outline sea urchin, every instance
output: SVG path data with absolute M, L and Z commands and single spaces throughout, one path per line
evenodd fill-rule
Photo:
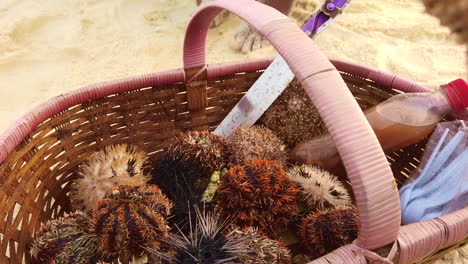
M 279 264 L 287 264 L 291 263 L 291 254 L 289 250 L 281 243 L 275 240 L 269 238 L 258 233 L 258 231 L 254 228 L 249 228 L 245 230 L 235 229 L 231 231 L 233 236 L 239 238 L 243 237 L 247 238 L 247 240 L 249 251 L 240 258 L 240 263 L 270 264 L 274 263 Z
M 247 241 L 247 237 L 234 235 L 234 233 L 228 231 L 229 225 L 228 220 L 221 220 L 219 212 L 211 212 L 201 211 L 196 205 L 193 209 L 196 214 L 194 226 L 191 225 L 187 235 L 180 231 L 179 234 L 171 234 L 167 241 L 168 246 L 173 250 L 166 252 L 155 249 L 149 249 L 148 251 L 161 259 L 164 264 L 174 263 L 179 264 L 232 264 L 239 263 L 243 256 L 248 256 L 249 250 Z M 188 222 L 192 222 L 190 218 Z
M 322 210 L 330 208 L 346 208 L 352 205 L 350 197 L 347 190 L 346 190 L 341 182 L 334 176 L 316 166 L 304 165 L 300 166 L 295 166 L 289 170 L 286 174 L 289 179 L 297 183 L 300 187 L 301 192 L 299 197 L 305 204 L 308 208 L 308 210 Z
M 134 184 L 141 185 L 146 183 L 151 179 L 150 172 L 150 165 L 147 154 L 136 147 L 131 145 L 122 144 L 118 145 L 111 145 L 91 156 L 84 164 L 80 165 L 79 173 L 80 177 L 73 182 L 71 189 L 70 196 L 72 207 L 75 210 L 91 211 L 97 203 L 100 200 L 116 186 L 124 184 Z
M 47 221 L 36 234 L 36 238 L 32 244 L 31 254 L 38 263 L 44 263 L 67 264 L 71 263 L 84 264 L 94 264 L 97 260 L 98 244 L 95 236 L 90 233 L 88 227 L 89 217 L 84 213 L 80 212 L 76 212 L 57 219 Z
M 273 235 L 285 228 L 289 220 L 297 213 L 296 196 L 299 192 L 298 186 L 287 178 L 281 166 L 277 162 L 266 160 L 254 160 L 243 166 L 233 166 L 221 180 L 220 186 L 218 190 L 218 199 L 217 203 L 220 208 L 223 215 L 234 219 L 234 224 L 242 228 L 253 226 L 269 235 Z
M 101 252 L 110 259 L 114 259 L 118 258 L 124 264 L 129 263 L 132 258 L 141 256 L 144 252 L 143 247 L 148 246 L 155 248 L 162 248 L 162 242 L 168 235 L 170 229 L 167 223 L 167 218 L 170 214 L 172 204 L 157 186 L 150 186 L 122 185 L 113 189 L 111 194 L 106 195 L 105 199 L 99 201 L 98 205 L 94 210 L 90 225 L 97 237 Z
M 312 255 L 319 257 L 328 253 L 340 247 L 350 243 L 357 238 L 358 226 L 358 220 L 356 208 L 349 208 L 347 209 L 334 209 L 312 213 L 303 219 L 300 228 L 299 235 L 302 242 Z
M 229 141 L 232 150 L 231 161 L 233 164 L 242 165 L 251 160 L 260 159 L 266 159 L 278 162 L 280 165 L 285 166 L 288 155 L 286 151 L 286 147 L 282 141 L 269 129 L 261 126 L 254 126 L 250 127 L 240 127 L 234 132 Z
M 310 101 L 309 97 L 298 81 L 294 80 L 276 100 L 264 114 L 258 122 L 259 125 L 263 125 L 271 130 L 285 143 L 288 148 L 292 148 L 297 144 L 302 141 L 327 132 L 326 127 L 314 105 Z

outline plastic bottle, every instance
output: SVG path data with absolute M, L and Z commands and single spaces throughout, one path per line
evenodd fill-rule
M 394 96 L 364 112 L 366 117 L 374 131 L 382 147 L 385 152 L 391 152 L 419 142 L 431 133 L 437 124 L 444 116 L 464 110 L 468 107 L 468 85 L 463 79 L 458 79 L 445 85 L 442 85 L 438 91 L 427 93 L 407 93 Z M 290 161 L 295 163 L 312 164 L 318 165 L 326 169 L 331 170 L 340 164 L 340 158 L 335 146 L 333 139 L 327 134 L 304 141 L 295 146 L 290 155 Z

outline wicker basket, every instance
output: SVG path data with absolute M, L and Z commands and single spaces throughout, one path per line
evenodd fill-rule
M 393 172 L 359 106 L 366 108 L 400 92 L 422 92 L 428 89 L 412 82 L 375 70 L 339 61 L 328 61 L 309 38 L 289 19 L 275 10 L 251 0 L 219 0 L 206 5 L 196 13 L 188 27 L 184 47 L 184 68 L 89 86 L 54 98 L 38 107 L 12 125 L 0 138 L 0 263 L 33 263 L 29 254 L 31 239 L 42 222 L 70 211 L 69 191 L 71 182 L 76 176 L 77 166 L 97 150 L 107 145 L 118 143 L 136 144 L 150 154 L 152 160 L 156 161 L 171 143 L 174 135 L 186 130 L 203 129 L 213 130 L 223 119 L 270 63 L 271 59 L 205 66 L 205 41 L 210 22 L 222 8 L 232 11 L 250 23 L 265 35 L 288 63 L 319 111 L 336 143 L 352 184 L 359 212 L 361 224 L 357 241 L 341 248 L 312 263 L 366 263 L 366 259 L 388 264 L 389 260 L 380 257 L 371 250 L 398 263 L 430 263 L 451 249 L 466 243 L 468 239 L 468 208 L 430 221 L 400 227 L 400 207 L 396 181 L 401 184 L 418 163 L 423 148 L 412 146 L 388 156 Z

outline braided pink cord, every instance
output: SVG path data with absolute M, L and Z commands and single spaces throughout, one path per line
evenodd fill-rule
M 252 0 L 217 0 L 204 5 L 192 18 L 187 29 L 184 45 L 184 68 L 188 69 L 205 66 L 205 43 L 209 26 L 216 15 L 224 8 L 233 12 L 248 22 L 268 39 L 290 66 L 296 77 L 300 81 L 321 115 L 335 141 L 336 145 L 347 171 L 356 197 L 361 226 L 358 235 L 357 244 L 363 248 L 372 249 L 386 245 L 396 240 L 400 224 L 400 212 L 398 192 L 394 185 L 393 176 L 385 156 L 378 142 L 376 137 L 354 98 L 339 74 L 326 57 L 321 53 L 316 45 L 293 22 L 278 11 Z

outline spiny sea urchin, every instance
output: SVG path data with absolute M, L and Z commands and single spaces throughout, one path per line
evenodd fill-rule
M 242 237 L 247 238 L 247 240 L 249 251 L 240 258 L 240 263 L 273 264 L 271 263 L 282 264 L 287 264 L 291 263 L 291 254 L 289 250 L 281 243 L 275 240 L 269 238 L 258 233 L 255 228 L 249 228 L 243 231 L 239 229 L 231 230 L 233 237 Z
M 218 199 L 217 203 L 221 210 L 223 216 L 234 219 L 234 224 L 242 228 L 253 226 L 258 227 L 260 231 L 272 236 L 283 229 L 291 218 L 297 213 L 296 196 L 299 192 L 297 184 L 287 179 L 281 166 L 277 162 L 266 160 L 254 160 L 243 166 L 233 166 L 221 180 L 220 186 L 218 190 Z
M 288 148 L 292 148 L 298 143 L 302 141 L 324 133 L 327 131 L 326 127 L 314 105 L 311 103 L 309 98 L 305 91 L 297 80 L 294 80 L 276 100 L 264 114 L 258 122 L 258 124 L 265 126 L 271 130 L 285 143 Z
M 316 212 L 312 213 L 303 219 L 300 228 L 299 235 L 303 243 L 310 253 L 317 257 L 322 256 L 340 247 L 350 243 L 357 238 L 358 228 L 359 224 L 358 223 L 357 210 L 354 208 L 349 208 L 347 209 L 334 209 Z
M 139 149 L 135 146 L 124 144 L 109 146 L 91 156 L 85 163 L 80 166 L 79 171 L 80 178 L 76 179 L 73 183 L 71 188 L 70 197 L 72 208 L 76 210 L 91 211 L 96 205 L 99 200 L 100 200 L 116 186 L 129 183 L 140 185 L 144 184 L 151 179 L 150 172 L 151 169 L 147 154 Z
M 182 220 L 185 220 L 187 213 L 187 201 L 196 204 L 205 198 L 205 193 L 210 186 L 213 174 L 218 173 L 227 165 L 230 154 L 230 149 L 224 139 L 224 138 L 208 132 L 191 131 L 191 132 L 181 134 L 176 138 L 174 143 L 163 156 L 156 165 L 153 171 L 152 179 L 150 183 L 158 185 L 162 190 L 175 204 L 174 212 L 175 217 L 171 218 L 171 222 L 180 225 Z
M 176 138 L 174 143 L 168 152 L 173 154 L 173 156 L 182 158 L 201 168 L 208 173 L 208 178 L 214 171 L 218 171 L 227 165 L 228 159 L 231 153 L 229 148 L 224 138 L 222 137 L 206 131 L 191 131 L 186 133 L 182 133 Z
M 248 248 L 247 237 L 234 235 L 232 232 L 228 232 L 229 224 L 228 219 L 221 220 L 219 212 L 210 212 L 202 211 L 197 207 L 193 207 L 196 214 L 194 226 L 191 225 L 188 234 L 181 233 L 179 234 L 171 234 L 167 241 L 168 246 L 173 250 L 165 252 L 155 249 L 148 250 L 149 252 L 162 259 L 163 263 L 192 264 L 228 264 L 241 263 L 240 259 L 247 254 L 251 253 Z
M 96 236 L 90 233 L 88 225 L 89 219 L 85 213 L 80 212 L 76 212 L 57 219 L 47 221 L 36 234 L 36 239 L 32 242 L 31 254 L 37 263 L 44 263 L 67 264 L 73 263 L 82 264 L 94 264 L 97 260 L 98 245 L 97 244 Z
M 155 248 L 161 248 L 163 245 L 162 241 L 167 237 L 170 229 L 167 223 L 167 218 L 170 214 L 172 204 L 157 186 L 153 186 L 121 185 L 113 189 L 103 200 L 99 201 L 98 206 L 94 209 L 92 218 L 90 223 L 92 231 L 96 234 L 102 254 L 110 259 L 117 259 L 124 264 L 129 263 L 132 258 L 141 256 L 144 252 L 143 246 Z
M 348 192 L 340 181 L 334 176 L 316 166 L 303 165 L 301 166 L 295 166 L 288 170 L 286 174 L 289 179 L 297 183 L 300 187 L 300 199 L 304 202 L 308 210 L 322 210 L 330 208 L 346 208 L 352 205 L 352 203 Z
M 258 159 L 266 159 L 275 161 L 284 167 L 286 164 L 287 156 L 286 147 L 282 141 L 269 129 L 261 126 L 255 126 L 251 127 L 240 127 L 234 132 L 228 143 L 231 147 L 232 151 L 231 160 L 232 164 L 242 165 L 251 160 Z
M 202 195 L 202 190 L 196 190 L 195 183 L 201 181 L 203 174 L 200 168 L 180 157 L 175 157 L 166 153 L 157 164 L 153 171 L 153 177 L 150 183 L 155 184 L 167 195 L 170 200 L 174 202 L 173 215 L 169 220 L 172 224 L 176 224 L 180 227 L 186 219 L 188 210 L 187 203 L 197 204 Z

